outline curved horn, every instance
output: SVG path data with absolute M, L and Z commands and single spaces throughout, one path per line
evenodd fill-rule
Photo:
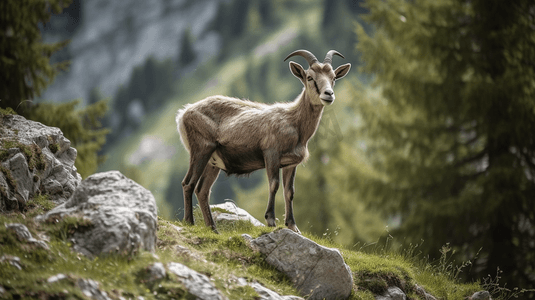
M 344 56 L 335 50 L 330 50 L 326 55 L 326 56 L 323 63 L 326 64 L 331 64 L 332 66 L 332 59 L 333 55 L 337 55 L 343 58 L 345 58 Z
M 313 64 L 318 62 L 317 58 L 310 52 L 306 50 L 296 50 L 288 55 L 284 60 L 285 61 L 290 57 L 298 55 L 304 57 L 307 61 L 310 67 Z

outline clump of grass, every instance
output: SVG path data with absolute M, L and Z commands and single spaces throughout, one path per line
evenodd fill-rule
M 26 209 L 28 210 L 35 207 L 39 207 L 45 212 L 50 210 L 56 206 L 56 204 L 52 201 L 49 198 L 46 194 L 38 194 L 27 202 L 27 206 Z
M 51 217 L 45 222 L 49 224 L 46 229 L 49 235 L 54 236 L 58 239 L 63 241 L 67 241 L 75 232 L 81 232 L 89 230 L 93 227 L 91 220 L 80 215 L 78 216 L 65 216 L 61 218 L 57 218 Z
M 53 138 L 51 137 L 53 136 L 47 136 L 48 141 L 49 143 L 48 147 L 53 154 L 55 154 L 60 150 L 60 146 L 59 143 L 55 143 Z
M 507 288 L 505 284 L 501 284 L 500 282 L 503 271 L 498 268 L 494 277 L 489 274 L 487 277 L 483 278 L 482 283 L 483 289 L 488 291 L 493 297 L 493 299 L 507 300 L 510 299 L 516 299 L 525 297 L 531 299 L 535 294 L 535 289 L 525 289 L 516 287 L 512 288 Z
M 6 179 L 7 183 L 10 187 L 11 189 L 15 190 L 17 187 L 17 182 L 13 177 L 10 170 L 6 168 L 2 165 L 0 163 L 0 172 L 3 173 Z M 5 191 L 4 190 L 4 195 L 7 195 Z

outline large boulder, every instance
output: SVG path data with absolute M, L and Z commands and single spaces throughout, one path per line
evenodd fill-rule
M 153 251 L 156 243 L 157 219 L 157 208 L 155 199 L 149 191 L 117 171 L 106 172 L 93 174 L 81 182 L 74 192 L 73 196 L 66 202 L 56 207 L 45 214 L 36 218 L 40 220 L 58 220 L 70 216 L 86 220 L 91 224 L 89 228 L 82 226 L 72 236 L 74 250 L 90 256 L 114 252 L 129 253 L 140 248 L 149 251 Z
M 282 229 L 271 233 L 266 234 L 254 239 L 247 235 L 243 235 L 251 248 L 266 255 L 266 261 L 280 271 L 286 274 L 292 281 L 294 285 L 302 296 L 308 296 L 308 299 L 344 299 L 348 298 L 352 290 L 353 282 L 351 272 L 348 265 L 344 261 L 340 253 L 337 249 L 333 249 L 322 246 L 288 229 Z
M 64 137 L 60 129 L 46 126 L 40 123 L 28 120 L 18 115 L 0 115 L 0 211 L 10 210 L 26 206 L 26 202 L 37 193 L 45 193 L 53 200 L 59 203 L 63 202 L 71 196 L 81 179 L 74 164 L 77 154 L 76 148 L 71 147 L 70 141 Z

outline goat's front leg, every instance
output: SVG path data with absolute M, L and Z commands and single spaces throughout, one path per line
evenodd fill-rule
M 282 176 L 283 180 L 284 191 L 285 205 L 285 225 L 290 229 L 298 233 L 300 233 L 295 221 L 293 213 L 293 203 L 294 191 L 295 191 L 294 187 L 294 183 L 296 171 L 296 166 L 292 166 L 294 167 L 289 167 L 283 168 Z
M 265 165 L 268 179 L 269 187 L 269 196 L 268 203 L 265 215 L 266 223 L 271 227 L 276 227 L 275 208 L 275 196 L 279 187 L 279 173 L 280 161 L 278 152 L 273 150 L 271 151 L 265 151 L 264 154 Z

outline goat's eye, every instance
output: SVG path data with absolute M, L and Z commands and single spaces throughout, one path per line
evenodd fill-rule
M 314 79 L 310 76 L 308 76 L 307 79 L 308 81 L 312 81 Z

